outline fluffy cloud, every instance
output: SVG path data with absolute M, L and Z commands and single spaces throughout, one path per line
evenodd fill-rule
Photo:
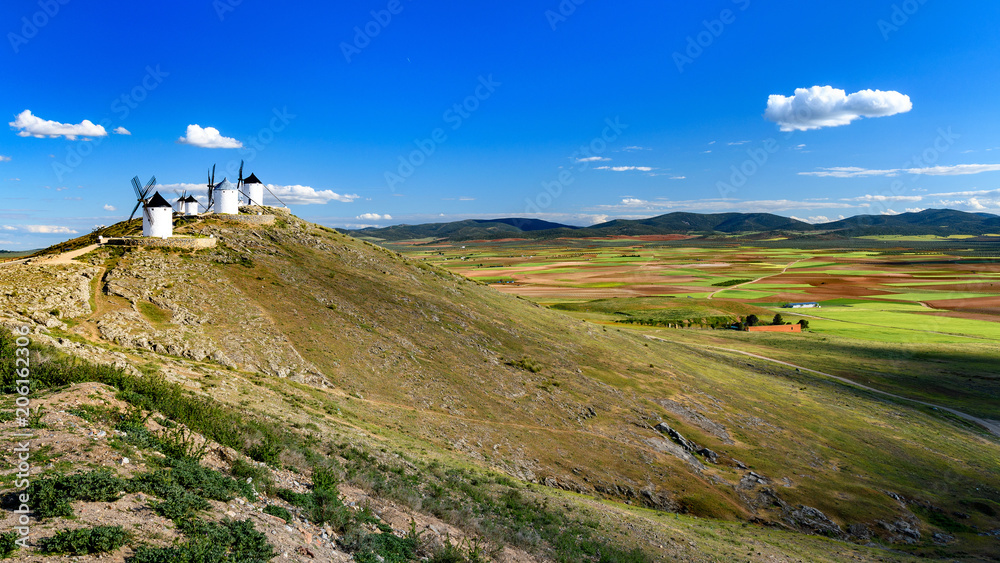
M 822 168 L 816 171 L 808 172 L 799 172 L 798 175 L 810 176 L 844 178 L 879 176 L 893 177 L 902 174 L 941 176 L 969 175 L 987 172 L 1000 171 L 1000 164 L 960 164 L 960 165 L 927 167 L 921 168 L 873 169 L 868 169 L 857 167 L 840 167 Z
M 769 96 L 764 118 L 779 124 L 781 131 L 800 131 L 846 125 L 862 117 L 883 117 L 911 111 L 912 103 L 909 97 L 896 91 L 864 90 L 848 95 L 844 90 L 826 86 L 815 86 L 809 89 L 801 88 L 796 89 L 793 96 L 773 95 Z
M 227 148 L 225 149 L 240 148 L 243 146 L 241 142 L 233 138 L 222 136 L 219 130 L 213 127 L 207 127 L 203 128 L 196 124 L 187 125 L 186 135 L 179 138 L 177 142 L 183 144 L 187 144 L 204 148 Z
M 15 121 L 8 123 L 13 128 L 19 130 L 17 134 L 22 137 L 31 137 L 42 138 L 47 137 L 56 138 L 62 136 L 69 140 L 75 140 L 78 136 L 95 137 L 107 136 L 107 132 L 102 125 L 95 124 L 88 120 L 84 120 L 78 124 L 66 124 L 49 120 L 45 120 L 33 115 L 30 110 L 25 110 L 17 115 Z
M 11 157 L 2 155 L 0 155 L 0 162 L 10 161 L 11 159 Z
M 391 215 L 387 214 L 381 215 L 377 213 L 363 213 L 365 214 L 358 215 L 355 219 L 370 221 L 390 220 L 392 219 Z
M 121 135 L 131 135 L 131 132 L 126 129 L 126 128 L 119 126 L 113 130 L 113 133 Z
M 610 158 L 595 156 L 590 157 L 578 158 L 577 157 L 576 162 L 579 163 L 593 162 L 604 161 L 610 161 Z
M 279 199 L 285 204 L 294 205 L 325 204 L 333 200 L 346 203 L 352 202 L 360 197 L 358 194 L 339 194 L 329 190 L 317 190 L 309 186 L 295 185 L 281 186 L 279 185 L 267 184 L 267 188 Z M 269 200 L 269 194 L 265 192 L 265 199 Z
M 106 211 L 112 212 L 117 210 L 118 209 L 114 206 L 109 204 L 105 204 L 102 208 Z

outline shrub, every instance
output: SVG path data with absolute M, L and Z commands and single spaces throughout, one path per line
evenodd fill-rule
M 506 362 L 509 365 L 533 373 L 537 373 L 541 371 L 542 365 L 527 356 L 524 356 L 517 360 L 510 360 Z
M 114 551 L 123 546 L 129 538 L 129 534 L 120 526 L 96 526 L 98 527 L 59 531 L 54 537 L 41 539 L 38 546 L 44 554 L 60 554 L 81 555 Z
M 15 553 L 20 547 L 16 542 L 19 536 L 17 532 L 6 532 L 4 533 L 0 533 L 0 559 L 6 559 Z
M 181 531 L 193 538 L 180 545 L 163 548 L 142 547 L 138 549 L 135 556 L 130 559 L 130 563 L 226 563 L 230 562 L 251 563 L 265 563 L 277 555 L 262 533 L 257 531 L 249 520 L 242 521 L 226 521 L 217 524 L 198 521 L 193 521 L 181 526 Z
M 112 502 L 118 500 L 126 487 L 126 482 L 114 475 L 108 470 L 99 470 L 94 472 L 41 478 L 32 482 L 26 490 L 31 499 L 34 512 L 37 517 L 42 519 L 52 517 L 67 517 L 72 516 L 71 502 L 75 500 L 94 502 Z

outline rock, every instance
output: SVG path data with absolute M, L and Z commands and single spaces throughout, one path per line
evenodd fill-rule
M 859 541 L 867 541 L 872 537 L 872 533 L 868 526 L 862 523 L 857 523 L 849 525 L 848 529 L 848 533 L 854 538 Z
M 842 529 L 822 512 L 816 508 L 800 505 L 798 509 L 794 511 L 789 515 L 788 519 L 790 523 L 796 526 L 806 528 L 816 533 L 832 537 L 841 537 L 845 534 Z
M 718 464 L 719 458 L 718 454 L 706 447 L 698 450 L 697 453 L 705 457 L 706 461 L 714 464 Z
M 943 545 L 950 543 L 955 540 L 954 536 L 947 534 L 938 532 L 932 535 L 932 539 L 934 543 Z
M 121 465 L 127 465 L 130 463 L 130 459 L 127 457 L 123 457 L 121 461 Z
M 696 453 L 700 448 L 693 442 L 685 438 L 685 437 L 665 423 L 660 422 L 653 428 L 660 432 L 668 435 L 673 440 L 690 453 Z

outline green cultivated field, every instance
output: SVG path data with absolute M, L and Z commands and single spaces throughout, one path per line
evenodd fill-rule
M 880 389 L 1000 419 L 1000 351 L 1000 257 L 1000 244 L 991 258 L 981 244 L 976 252 L 951 247 L 935 237 L 875 237 L 849 244 L 840 242 L 809 249 L 778 247 L 795 241 L 777 241 L 742 244 L 729 237 L 723 241 L 560 240 L 543 242 L 485 243 L 438 247 L 428 252 L 409 246 L 407 253 L 487 283 L 500 274 L 511 283 L 495 286 L 588 321 L 644 331 L 667 338 L 703 344 L 711 342 L 846 377 Z M 777 312 L 788 322 L 808 321 L 809 329 L 802 334 L 752 333 L 708 329 L 711 325 L 722 326 L 751 313 L 767 324 Z M 857 247 L 887 241 L 918 245 L 915 250 Z M 817 300 L 820 309 L 784 309 L 783 303 Z M 750 279 L 734 288 L 715 285 Z M 933 309 L 927 303 L 947 303 L 947 308 Z M 545 266 L 541 270 L 523 271 L 524 266 Z M 963 290 L 968 284 L 977 284 L 974 291 Z

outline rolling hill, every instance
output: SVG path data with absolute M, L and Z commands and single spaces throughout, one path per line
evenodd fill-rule
M 210 217 L 184 221 L 177 232 L 218 239 L 212 250 L 101 247 L 71 264 L 36 263 L 0 268 L 0 285 L 34 290 L 0 293 L 4 324 L 38 326 L 35 339 L 59 353 L 118 367 L 138 380 L 175 384 L 174 400 L 231 414 L 202 417 L 193 406 L 165 411 L 163 426 L 185 424 L 237 452 L 225 455 L 246 455 L 298 483 L 332 463 L 349 485 L 420 518 L 437 517 L 469 534 L 544 561 L 734 560 L 751 550 L 777 559 L 838 560 L 840 552 L 869 561 L 887 554 L 864 545 L 876 541 L 929 556 L 983 555 L 991 547 L 975 533 L 1000 528 L 1000 443 L 979 429 L 959 423 L 931 409 L 885 399 L 784 366 L 581 321 L 290 215 L 280 215 L 274 225 L 251 225 Z M 119 387 L 120 397 L 152 410 L 172 403 L 142 402 L 141 385 L 117 375 L 100 380 Z M 713 226 L 770 225 L 773 216 L 707 218 Z M 244 433 L 218 429 L 216 420 L 261 421 Z M 603 558 L 610 546 L 644 551 L 633 559 Z M 518 528 L 522 505 L 542 519 Z M 584 533 L 566 523 L 577 518 L 591 531 Z M 51 471 L 66 470 L 56 459 Z
M 458 241 L 515 237 L 533 239 L 547 239 L 563 237 L 589 237 L 682 234 L 709 236 L 755 233 L 794 234 L 801 237 L 818 236 L 853 237 L 879 235 L 970 235 L 975 236 L 1000 232 L 1000 216 L 984 213 L 969 213 L 960 211 L 930 209 L 894 215 L 861 215 L 829 223 L 813 224 L 767 213 L 728 213 L 706 214 L 675 212 L 646 219 L 630 220 L 614 220 L 585 227 L 572 227 L 526 219 L 504 219 L 492 221 L 470 220 L 456 222 L 342 231 L 353 236 L 380 241 L 394 241 L 432 238 Z

